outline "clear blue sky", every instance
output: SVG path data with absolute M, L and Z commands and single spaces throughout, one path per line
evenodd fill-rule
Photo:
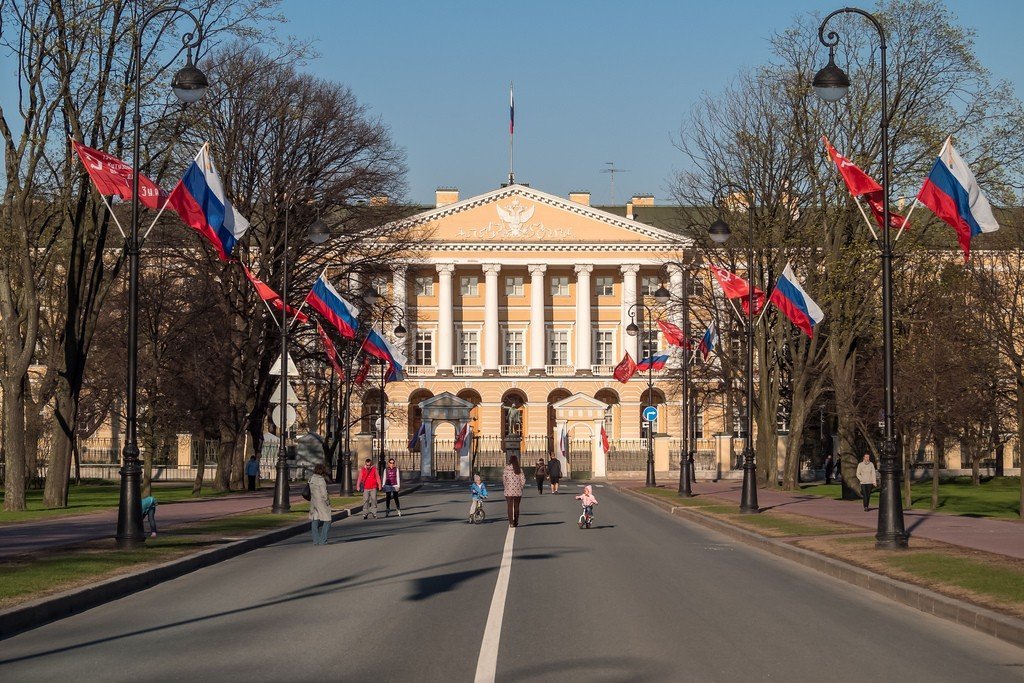
M 810 11 L 831 11 L 845 3 L 818 0 L 630 1 L 587 0 L 422 2 L 418 0 L 285 0 L 281 8 L 289 23 L 276 29 L 301 39 L 315 39 L 320 57 L 308 66 L 315 74 L 349 84 L 359 99 L 390 126 L 395 140 L 408 151 L 409 200 L 431 203 L 436 186 L 457 186 L 464 197 L 495 189 L 508 173 L 508 83 L 516 82 L 516 179 L 562 197 L 572 190 L 591 190 L 594 203 L 610 202 L 609 175 L 600 173 L 608 160 L 629 173 L 616 174 L 617 202 L 634 193 L 651 193 L 664 200 L 670 177 L 683 161 L 671 141 L 685 115 L 702 92 L 717 92 L 743 69 L 768 60 L 768 36 L 789 26 L 796 15 Z M 1008 0 L 946 0 L 964 24 L 977 30 L 977 54 L 996 77 L 1010 80 L 1024 95 L 1024 66 L 1018 32 L 1024 21 L 1024 3 Z

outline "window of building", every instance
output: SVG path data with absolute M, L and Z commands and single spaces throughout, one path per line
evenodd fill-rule
M 477 296 L 478 292 L 479 279 L 477 275 L 469 275 L 460 277 L 460 292 L 462 296 Z
M 522 297 L 524 294 L 524 278 L 521 276 L 512 276 L 506 277 L 505 284 L 505 293 L 507 297 Z
M 593 356 L 595 364 L 602 365 L 609 365 L 615 363 L 613 345 L 614 333 L 609 330 L 599 330 L 594 333 L 594 343 Z
M 569 335 L 568 331 L 562 330 L 550 330 L 548 342 L 549 340 L 548 356 L 550 365 L 558 365 L 562 366 L 569 365 Z
M 595 290 L 597 296 L 613 296 L 614 278 L 610 276 L 599 276 L 595 278 Z
M 641 334 L 639 348 L 641 359 L 652 357 L 658 350 L 658 346 L 659 334 L 658 330 L 643 330 Z
M 370 278 L 370 283 L 374 290 L 382 297 L 387 297 L 388 293 L 388 287 L 389 279 L 387 276 L 379 275 L 375 275 Z
M 694 420 L 694 433 L 693 437 L 696 439 L 704 438 L 704 411 L 702 406 L 697 406 L 695 411 Z
M 743 357 L 743 346 L 742 339 L 738 336 L 733 336 L 730 341 L 730 353 L 731 359 L 734 364 L 739 364 Z
M 551 291 L 551 295 L 564 297 L 569 295 L 569 280 L 568 276 L 554 276 L 550 278 Z
M 459 336 L 459 360 L 458 364 L 472 366 L 478 364 L 478 332 L 474 330 L 470 331 L 460 331 Z
M 605 432 L 609 440 L 614 439 L 614 418 L 613 407 L 612 405 L 608 405 L 605 410 L 604 417 L 604 424 Z
M 704 281 L 700 278 L 695 276 L 689 278 L 689 296 L 703 296 L 705 291 L 705 286 Z
M 433 330 L 417 330 L 415 334 L 414 363 L 416 365 L 428 366 L 433 364 L 433 357 L 432 353 L 433 341 Z
M 789 432 L 790 409 L 784 402 L 779 404 L 777 416 L 777 429 L 780 434 L 788 434 Z
M 661 285 L 660 277 L 656 275 L 646 275 L 641 277 L 641 284 L 640 288 L 642 296 L 653 296 Z
M 509 365 L 524 365 L 524 332 L 520 330 L 506 330 L 505 334 L 504 355 L 504 364 Z
M 434 296 L 434 281 L 432 276 L 416 276 L 414 279 L 414 291 L 417 296 Z
M 746 438 L 746 415 L 745 411 L 742 407 L 736 406 L 733 409 L 733 431 L 735 435 L 740 438 Z

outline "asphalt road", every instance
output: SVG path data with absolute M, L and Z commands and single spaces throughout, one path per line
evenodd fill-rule
M 556 496 L 527 493 L 519 527 L 510 534 L 499 492 L 493 492 L 485 525 L 467 525 L 468 492 L 440 485 L 409 496 L 403 518 L 351 519 L 334 525 L 328 546 L 314 547 L 306 534 L 0 642 L 0 681 L 322 681 L 326 680 L 471 681 L 493 661 L 497 680 L 662 681 L 786 680 L 791 681 L 995 681 L 1024 679 L 1024 651 L 856 589 L 695 526 L 605 487 L 595 490 L 600 501 L 594 529 L 578 530 L 575 486 Z M 499 572 L 504 549 L 511 550 L 511 561 Z M 505 600 L 495 600 L 496 587 L 507 586 Z

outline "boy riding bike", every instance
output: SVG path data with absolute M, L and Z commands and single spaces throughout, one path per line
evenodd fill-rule
M 471 486 L 472 499 L 469 514 L 469 522 L 473 524 L 478 514 L 482 519 L 483 515 L 483 501 L 487 498 L 488 494 L 486 486 L 479 474 L 474 475 L 474 482 Z

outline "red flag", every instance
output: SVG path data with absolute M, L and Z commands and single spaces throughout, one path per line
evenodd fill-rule
M 747 281 L 731 272 L 709 263 L 713 274 L 720 285 L 726 298 L 742 298 L 742 305 L 745 312 L 749 313 L 749 287 Z M 754 287 L 755 309 L 755 315 L 764 307 L 765 295 L 763 291 Z
M 323 344 L 325 352 L 333 368 L 339 377 L 344 377 L 344 373 L 337 361 L 337 351 L 333 342 L 319 323 L 317 323 L 317 330 L 322 344 Z
M 364 355 L 360 368 L 354 378 L 354 382 L 359 386 L 363 386 L 369 374 L 371 366 L 369 356 Z
M 827 138 L 823 136 L 827 151 L 838 169 L 853 197 L 859 197 L 863 196 L 871 208 L 874 217 L 878 225 L 882 226 L 884 222 L 883 208 L 883 190 L 879 183 L 872 178 L 852 162 L 836 151 Z M 898 229 L 903 226 L 904 218 L 890 212 L 890 227 Z
M 683 332 L 677 325 L 660 319 L 657 323 L 667 342 L 672 345 L 686 349 L 689 349 L 690 345 Z
M 262 300 L 267 302 L 280 312 L 282 305 L 280 295 L 265 283 L 258 278 L 242 263 L 242 267 L 247 278 L 254 287 Z M 287 310 L 288 314 L 301 322 L 305 323 L 309 321 L 309 317 L 294 307 L 288 306 Z
M 606 455 L 610 452 L 610 445 L 608 436 L 604 426 L 602 424 L 601 431 L 601 438 L 602 446 L 603 450 Z
M 454 443 L 454 450 L 458 451 L 462 449 L 465 445 L 469 435 L 470 426 L 467 422 L 458 434 Z
M 100 194 L 107 196 L 117 195 L 124 200 L 130 200 L 132 195 L 132 167 L 118 158 L 101 151 L 94 149 L 72 140 L 72 145 Z M 141 173 L 139 179 L 140 196 L 139 200 L 142 205 L 155 210 L 167 199 L 167 194 Z
M 623 359 L 616 367 L 613 372 L 613 377 L 618 381 L 622 383 L 627 383 L 632 376 L 637 372 L 637 365 L 627 351 Z

